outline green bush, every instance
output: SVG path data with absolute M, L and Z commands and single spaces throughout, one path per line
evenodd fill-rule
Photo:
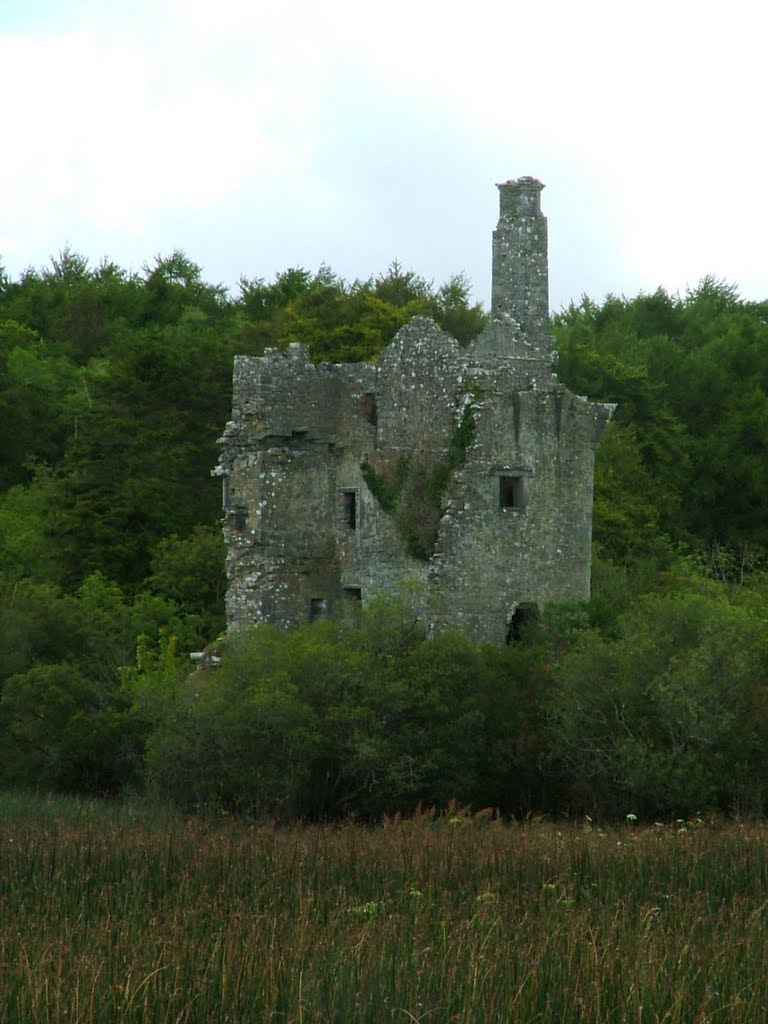
M 553 707 L 557 738 L 553 751 L 568 777 L 573 804 L 581 810 L 603 809 L 613 813 L 692 814 L 707 808 L 764 810 L 768 781 L 765 739 L 768 729 L 768 633 L 763 615 L 728 601 L 718 587 L 656 595 L 639 602 L 619 620 L 616 636 L 606 637 L 594 632 L 584 634 L 559 665 L 559 687 Z
M 312 818 L 354 814 L 373 821 L 385 813 L 412 810 L 419 802 L 444 806 L 454 799 L 469 805 L 499 805 L 508 810 L 525 810 L 542 742 L 543 717 L 537 711 L 544 688 L 537 685 L 544 676 L 541 652 L 536 649 L 479 647 L 455 632 L 427 638 L 416 616 L 401 602 L 380 600 L 367 607 L 357 622 L 318 622 L 285 635 L 260 625 L 233 633 L 223 646 L 221 669 L 196 673 L 177 685 L 150 738 L 147 753 L 148 778 L 154 790 L 189 808 L 209 803 L 254 814 Z

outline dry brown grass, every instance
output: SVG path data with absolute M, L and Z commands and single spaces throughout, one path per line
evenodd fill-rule
M 689 823 L 613 830 L 538 822 L 510 824 L 454 813 L 435 820 L 426 814 L 371 830 L 355 826 L 275 828 L 271 825 L 205 821 L 64 802 L 0 801 L 0 1021 L 39 1022 L 357 1022 L 552 1022 L 700 1024 L 767 1020 L 768 829 L 763 825 Z

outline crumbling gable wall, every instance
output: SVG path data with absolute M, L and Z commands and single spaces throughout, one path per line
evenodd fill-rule
M 230 626 L 262 620 L 290 628 L 409 579 L 421 581 L 425 595 L 425 614 L 432 627 L 461 626 L 475 639 L 504 642 L 520 605 L 581 600 L 589 596 L 593 452 L 613 407 L 594 404 L 565 390 L 553 372 L 554 351 L 548 331 L 546 224 L 539 207 L 540 182 L 525 178 L 501 185 L 501 215 L 493 240 L 494 276 L 491 325 L 466 351 L 428 318 L 418 317 L 400 331 L 376 364 L 313 365 L 302 345 L 235 361 L 232 420 L 224 433 L 219 474 L 223 477 L 228 581 L 227 612 Z
M 503 642 L 516 610 L 521 604 L 578 601 L 589 597 L 593 452 L 601 428 L 592 405 L 554 384 L 551 389 L 508 393 L 503 388 L 483 393 L 476 402 L 476 437 L 456 486 L 456 497 L 447 507 L 433 571 L 441 601 L 434 617 L 440 625 L 462 624 L 474 638 Z

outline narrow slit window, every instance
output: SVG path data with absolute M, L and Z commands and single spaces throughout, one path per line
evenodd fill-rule
M 377 424 L 377 408 L 376 397 L 373 392 L 366 392 L 363 397 L 363 412 L 366 419 L 371 425 L 376 426 Z
M 342 492 L 342 504 L 344 520 L 349 529 L 354 530 L 357 528 L 357 490 L 346 490 Z

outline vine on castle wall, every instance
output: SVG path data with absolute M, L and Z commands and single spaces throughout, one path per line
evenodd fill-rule
M 378 469 L 369 463 L 362 464 L 361 470 L 364 481 L 382 509 L 393 518 L 409 555 L 421 561 L 428 561 L 434 551 L 446 497 L 453 475 L 465 462 L 467 452 L 475 437 L 475 420 L 471 402 L 467 402 L 460 421 L 453 430 L 445 457 L 438 460 L 434 454 L 426 451 L 399 455 L 393 468 Z

